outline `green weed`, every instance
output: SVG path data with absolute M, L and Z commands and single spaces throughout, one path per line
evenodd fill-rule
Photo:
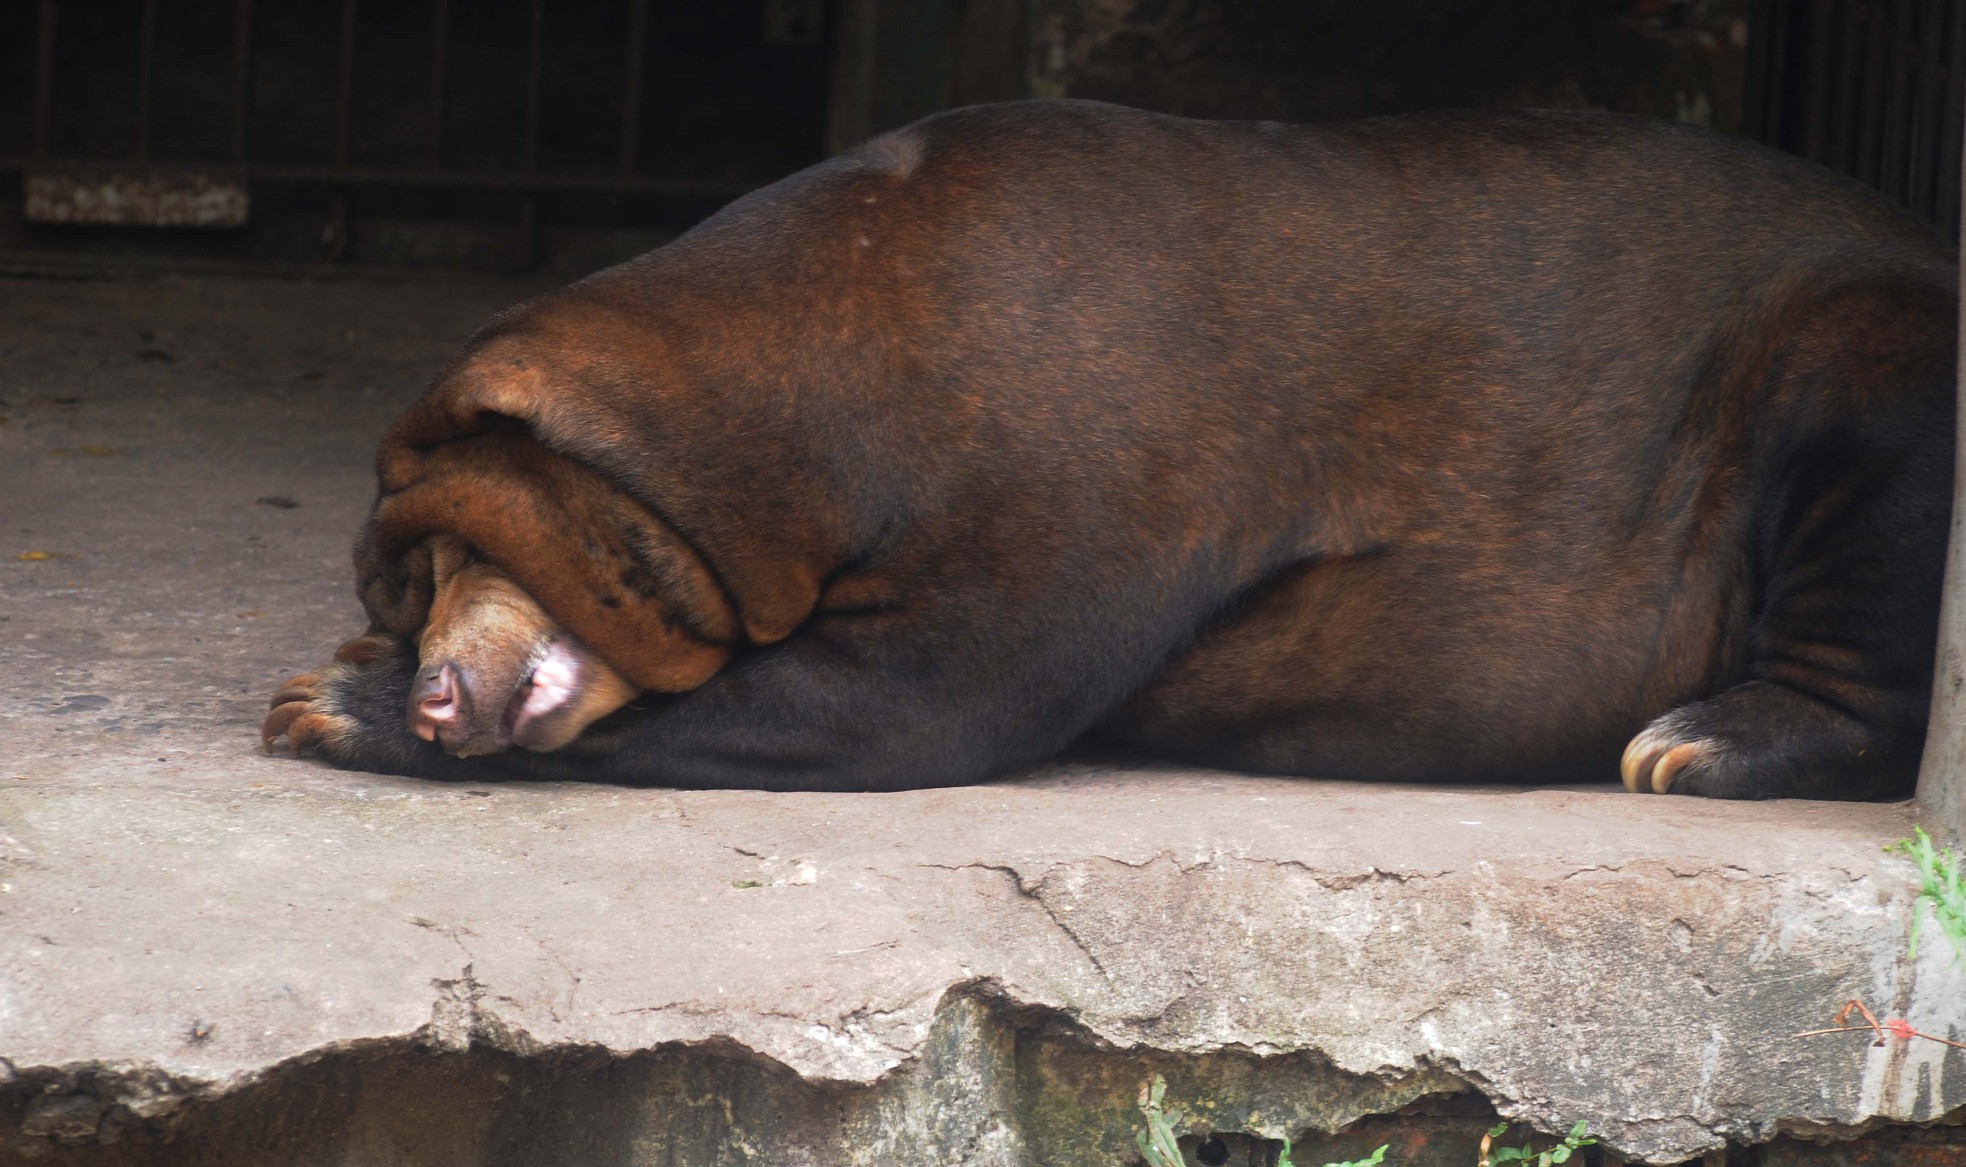
M 1918 867 L 1921 877 L 1921 891 L 1914 902 L 1909 941 L 1909 957 L 1915 960 L 1922 914 L 1920 906 L 1929 904 L 1943 935 L 1948 939 L 1958 960 L 1966 965 L 1966 874 L 1959 859 L 1950 848 L 1938 848 L 1923 828 L 1914 828 L 1914 837 L 1902 840 L 1886 848 L 1887 852 L 1902 854 Z
M 1148 1167 L 1187 1167 L 1185 1158 L 1178 1145 L 1175 1130 L 1183 1116 L 1183 1111 L 1165 1111 L 1162 1104 L 1165 1088 L 1164 1078 L 1157 1073 L 1149 1084 L 1142 1085 L 1138 1103 L 1146 1124 L 1146 1130 L 1136 1134 L 1137 1145 Z M 1379 1147 L 1369 1158 L 1344 1163 L 1328 1163 L 1323 1167 L 1377 1167 L 1381 1164 L 1390 1144 Z M 1290 1154 L 1290 1143 L 1286 1138 L 1278 1167 L 1294 1167 Z
M 1324 1167 L 1376 1167 L 1382 1163 L 1390 1144 L 1382 1144 L 1369 1158 L 1339 1163 L 1328 1163 Z M 1277 1167 L 1295 1167 L 1290 1156 L 1291 1146 L 1289 1139 L 1285 1139 L 1283 1149 Z
M 1492 1141 L 1507 1133 L 1509 1123 L 1500 1123 L 1490 1129 L 1482 1141 L 1480 1167 L 1510 1163 L 1524 1164 L 1530 1167 L 1551 1167 L 1568 1162 L 1585 1147 L 1594 1144 L 1596 1140 L 1585 1137 L 1586 1123 L 1580 1119 L 1558 1146 L 1539 1152 L 1535 1151 L 1527 1144 L 1519 1148 L 1497 1147 L 1490 1149 Z
M 1136 1139 L 1141 1153 L 1149 1167 L 1187 1167 L 1185 1158 L 1178 1145 L 1174 1129 L 1184 1114 L 1180 1111 L 1162 1111 L 1162 1101 L 1165 1089 L 1164 1077 L 1156 1073 L 1150 1084 L 1143 1086 L 1138 1104 L 1148 1129 L 1137 1134 Z

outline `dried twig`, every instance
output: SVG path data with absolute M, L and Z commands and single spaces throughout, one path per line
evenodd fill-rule
M 1953 1048 L 1966 1049 L 1966 1044 L 1918 1031 L 1905 1020 L 1895 1018 L 1880 1022 L 1860 999 L 1851 999 L 1835 1014 L 1833 1027 L 1800 1032 L 1792 1036 L 1800 1038 L 1847 1032 L 1869 1032 L 1875 1035 L 1872 1045 L 1878 1047 L 1887 1045 L 1887 1038 L 1895 1038 L 1901 1041 L 1917 1038 L 1933 1041 Z M 1861 1015 L 1866 1023 L 1861 1025 L 1846 1024 L 1853 1012 Z

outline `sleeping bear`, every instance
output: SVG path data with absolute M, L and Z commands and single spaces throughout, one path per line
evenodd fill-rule
M 383 439 L 377 500 L 355 553 L 369 627 L 324 668 L 280 686 L 263 733 L 347 767 L 437 778 L 536 776 L 694 787 L 883 791 L 984 780 L 1088 741 L 1231 770 L 1379 780 L 1546 782 L 1622 775 L 1629 790 L 1739 798 L 1892 796 L 1912 783 L 1924 735 L 1952 485 L 1957 274 L 1946 246 L 1867 191 L 1797 159 L 1691 127 L 1616 115 L 1514 111 L 1439 113 L 1315 127 L 1185 120 L 1083 101 L 969 107 L 930 117 L 742 198 L 666 247 L 498 315 Z

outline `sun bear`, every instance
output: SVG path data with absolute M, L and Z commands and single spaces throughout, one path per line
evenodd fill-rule
M 740 199 L 664 248 L 508 311 L 490 322 L 381 443 L 378 498 L 355 555 L 370 628 L 325 668 L 281 687 L 263 730 L 344 766 L 439 778 L 529 775 L 695 787 L 886 790 L 986 780 L 1086 740 L 1237 770 L 1367 779 L 1541 782 L 1623 774 L 1629 789 L 1726 797 L 1881 797 L 1909 786 L 1924 737 L 1952 482 L 1957 276 L 1947 246 L 1868 191 L 1799 160 L 1695 128 L 1618 115 L 1507 111 L 1411 115 L 1329 126 L 1201 122 L 1073 100 L 964 108 L 928 118 Z

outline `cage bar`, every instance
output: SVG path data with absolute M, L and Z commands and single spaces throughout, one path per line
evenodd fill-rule
M 1938 169 L 1940 196 L 1934 218 L 1938 226 L 1957 240 L 1961 222 L 1960 186 L 1962 138 L 1966 138 L 1966 85 L 1961 75 L 1962 63 L 1966 63 L 1966 16 L 1948 3 L 1950 26 L 1947 42 L 1945 95 L 1940 135 L 1942 153 Z
M 1914 120 L 1913 100 L 1920 56 L 1914 38 L 1915 0 L 1891 0 L 1890 13 L 1891 28 L 1890 67 L 1884 106 L 1884 122 L 1881 136 L 1878 186 L 1888 197 L 1900 205 L 1909 205 L 1911 201 L 1910 172 L 1911 168 L 1910 143 Z
M 53 88 L 55 56 L 57 9 L 56 0 L 41 0 L 37 33 L 36 70 L 32 117 L 32 149 L 34 157 L 45 158 L 51 154 L 53 113 Z
M 1914 214 L 1929 221 L 1936 211 L 1938 184 L 1935 164 L 1941 151 L 1938 139 L 1944 91 L 1940 51 L 1944 43 L 1945 23 L 1941 0 L 1918 0 L 1915 42 L 1916 64 L 1912 115 L 1907 129 L 1906 164 L 1907 204 Z
M 633 171 L 637 164 L 639 152 L 642 98 L 647 32 L 647 0 L 630 0 L 628 40 L 622 115 L 622 132 L 618 156 L 618 168 L 624 172 Z
M 1764 141 L 1777 141 L 1784 135 L 1786 113 L 1779 98 L 1786 92 L 1785 73 L 1793 18 L 1788 7 L 1773 0 L 1752 0 L 1748 18 L 1753 31 L 1746 56 L 1742 124 L 1743 131 Z
M 1816 0 L 1810 14 L 1809 33 L 1809 51 L 1804 76 L 1802 94 L 1807 103 L 1801 144 L 1803 155 L 1813 161 L 1826 164 L 1830 161 L 1833 94 L 1832 80 L 1835 74 L 1834 40 L 1829 31 L 1839 22 L 1840 6 L 1836 0 Z
M 1851 172 L 1868 185 L 1882 190 L 1887 80 L 1893 64 L 1888 52 L 1890 44 L 1890 13 L 1886 7 L 1887 0 L 1871 0 L 1857 6 L 1864 19 L 1864 80 L 1861 90 L 1861 103 L 1854 119 L 1856 158 Z
M 448 75 L 450 55 L 450 0 L 433 0 L 430 81 L 425 149 L 426 163 L 433 168 L 441 166 L 448 90 Z
M 524 157 L 523 168 L 528 171 L 537 170 L 539 165 L 541 88 L 543 65 L 544 0 L 532 0 L 524 122 Z
M 138 160 L 147 159 L 149 154 L 149 136 L 156 42 L 156 0 L 143 0 L 138 70 L 137 97 L 133 153 Z
M 343 0 L 335 126 L 335 158 L 337 167 L 347 168 L 352 162 L 352 130 L 355 34 L 358 0 Z
M 248 121 L 252 88 L 252 40 L 253 0 L 235 0 L 234 23 L 234 50 L 232 68 L 232 90 L 230 110 L 230 132 L 228 158 L 236 165 L 246 160 Z

